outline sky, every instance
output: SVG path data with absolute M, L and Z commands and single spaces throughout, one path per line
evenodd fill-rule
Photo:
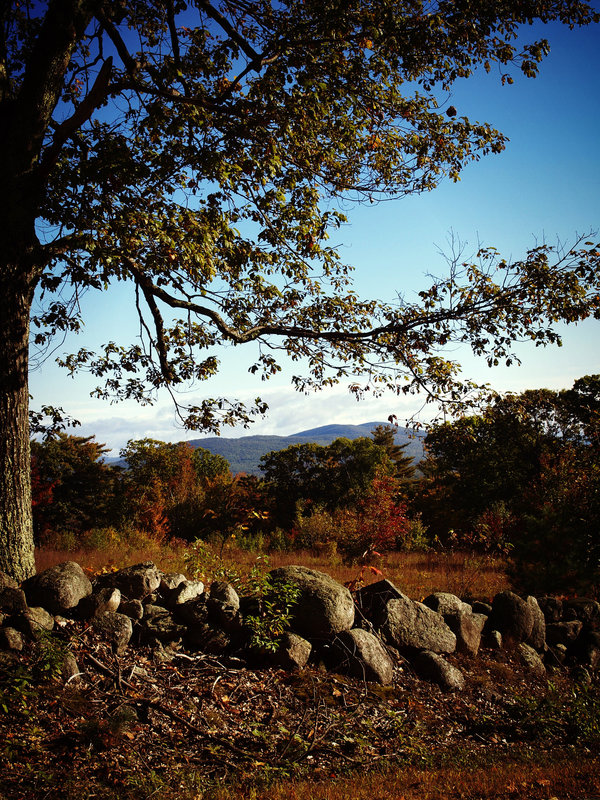
M 481 244 L 495 247 L 507 258 L 518 258 L 544 238 L 548 243 L 575 241 L 576 236 L 600 229 L 600 26 L 571 31 L 555 24 L 536 27 L 535 33 L 549 39 L 551 50 L 534 81 L 515 74 L 515 84 L 501 86 L 498 73 L 482 74 L 456 85 L 449 100 L 463 116 L 490 123 L 510 137 L 506 150 L 465 167 L 459 183 L 445 182 L 433 192 L 368 206 L 348 208 L 349 222 L 338 234 L 343 259 L 355 265 L 354 285 L 359 295 L 389 300 L 399 291 L 409 300 L 428 284 L 427 274 L 443 275 L 445 264 L 439 250 L 447 252 L 449 231 L 454 231 L 472 252 Z M 201 438 L 201 433 L 182 430 L 168 395 L 159 395 L 154 406 L 142 407 L 132 402 L 113 404 L 88 396 L 97 382 L 83 373 L 72 379 L 54 363 L 54 358 L 84 347 L 93 348 L 111 339 L 129 345 L 137 335 L 135 313 L 127 290 L 88 294 L 83 301 L 84 331 L 60 344 L 55 354 L 31 371 L 30 382 L 33 409 L 45 404 L 60 406 L 83 424 L 72 433 L 95 437 L 116 453 L 130 439 L 148 437 L 168 441 Z M 239 348 L 223 353 L 220 375 L 182 396 L 183 401 L 196 402 L 204 396 L 224 396 L 249 401 L 259 396 L 269 404 L 268 415 L 248 428 L 224 428 L 222 436 L 262 434 L 286 435 L 330 423 L 348 424 L 384 420 L 394 413 L 401 423 L 420 409 L 419 398 L 368 398 L 358 403 L 344 385 L 305 397 L 289 386 L 290 369 L 265 384 L 246 371 L 252 355 Z M 462 363 L 464 376 L 504 392 L 536 388 L 565 389 L 581 376 L 600 372 L 600 320 L 563 328 L 563 347 L 536 348 L 531 344 L 518 348 L 522 366 L 488 368 L 486 363 L 460 351 L 452 355 Z

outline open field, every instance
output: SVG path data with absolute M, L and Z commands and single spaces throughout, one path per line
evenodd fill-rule
M 157 658 L 152 646 L 130 648 L 118 657 L 83 623 L 70 623 L 58 636 L 67 636 L 84 678 L 64 685 L 51 670 L 52 652 L 43 653 L 43 644 L 30 646 L 20 661 L 22 682 L 1 680 L 7 712 L 0 711 L 0 800 L 82 800 L 99 797 L 108 800 L 313 800 L 596 800 L 600 797 L 600 689 L 597 678 L 587 684 L 566 670 L 542 678 L 532 678 L 512 652 L 482 650 L 476 660 L 454 654 L 447 658 L 464 672 L 467 686 L 459 693 L 443 693 L 438 687 L 417 678 L 407 662 L 397 665 L 393 687 L 380 687 L 310 668 L 297 673 L 250 668 L 238 661 L 174 651 L 167 659 Z M 463 595 L 490 597 L 509 584 L 501 561 L 482 556 L 447 552 L 443 553 L 392 553 L 377 562 L 382 573 L 415 599 L 442 588 Z M 39 550 L 38 569 L 69 559 L 97 569 L 153 559 L 163 570 L 185 570 L 184 546 L 158 547 L 125 552 Z M 271 555 L 270 565 L 298 563 L 327 572 L 342 582 L 356 579 L 357 569 L 340 564 L 338 559 L 300 552 Z M 230 548 L 223 556 L 243 572 L 249 570 L 257 555 Z M 367 582 L 381 576 L 367 572 Z
M 509 586 L 505 563 L 501 558 L 464 552 L 438 551 L 412 553 L 396 552 L 386 554 L 373 560 L 374 566 L 411 598 L 420 599 L 434 591 L 448 591 L 463 597 L 490 597 Z M 107 567 L 117 568 L 152 559 L 164 572 L 175 571 L 188 572 L 185 560 L 186 543 L 176 543 L 172 546 L 151 544 L 143 549 L 73 550 L 37 549 L 36 562 L 38 571 L 66 560 L 73 560 L 95 572 Z M 343 564 L 337 555 L 331 557 L 306 551 L 269 553 L 268 557 L 271 567 L 298 564 L 325 572 L 344 584 L 357 578 L 361 568 Z M 247 571 L 256 560 L 258 554 L 228 546 L 223 555 L 224 561 Z M 367 569 L 363 573 L 364 582 L 369 584 L 382 576 Z

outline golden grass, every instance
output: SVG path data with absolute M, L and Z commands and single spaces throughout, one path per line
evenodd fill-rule
M 413 599 L 421 599 L 434 591 L 446 591 L 462 596 L 490 598 L 509 585 L 503 560 L 489 556 L 463 552 L 432 551 L 415 553 L 391 552 L 375 559 L 374 565 L 382 574 L 371 572 L 368 568 L 363 571 L 364 583 L 370 583 L 385 577 Z M 187 572 L 184 554 L 189 545 L 184 542 L 159 543 L 148 539 L 135 543 L 109 543 L 101 549 L 84 549 L 68 550 L 45 547 L 36 550 L 36 563 L 38 571 L 69 559 L 94 572 L 122 567 L 148 560 L 153 561 L 165 572 Z M 343 564 L 339 556 L 307 551 L 273 552 L 268 556 L 271 567 L 298 564 L 325 572 L 343 584 L 355 580 L 361 568 Z M 248 571 L 256 559 L 257 554 L 228 545 L 223 555 L 224 559 L 244 571 Z
M 446 767 L 439 769 L 400 768 L 393 770 L 368 772 L 343 778 L 331 776 L 316 780 L 283 781 L 267 788 L 225 788 L 209 793 L 210 800 L 313 800 L 419 800 L 509 800 L 556 800 L 569 797 L 581 800 L 596 800 L 600 795 L 600 764 L 597 759 L 576 762 L 562 758 L 553 763 L 543 765 L 509 762 L 477 766 L 466 763 L 458 767 Z

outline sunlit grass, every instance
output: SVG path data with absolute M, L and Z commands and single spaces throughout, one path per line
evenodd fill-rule
M 560 797 L 595 798 L 600 791 L 600 773 L 597 760 L 575 762 L 561 758 L 553 763 L 533 764 L 529 761 L 500 763 L 490 763 L 483 766 L 471 763 L 434 769 L 402 768 L 392 770 L 367 772 L 345 778 L 325 776 L 318 780 L 302 780 L 286 781 L 270 786 L 266 789 L 236 787 L 216 790 L 205 795 L 206 800 L 305 800 L 413 800 L 506 800 L 510 798 L 521 800 L 547 800 Z
M 364 569 L 361 577 L 366 584 L 384 577 L 390 580 L 402 591 L 414 599 L 421 599 L 433 591 L 447 591 L 462 596 L 490 598 L 509 585 L 504 560 L 492 556 L 450 551 L 411 552 L 393 552 L 374 558 L 373 565 L 379 572 Z M 180 572 L 187 574 L 185 554 L 190 544 L 182 541 L 160 542 L 138 534 L 128 540 L 119 539 L 113 540 L 108 535 L 102 547 L 77 547 L 73 549 L 46 547 L 36 549 L 36 562 L 38 571 L 67 560 L 74 560 L 93 572 L 119 568 L 144 561 L 154 561 L 164 572 Z M 297 564 L 325 572 L 343 584 L 354 580 L 361 574 L 360 566 L 344 564 L 338 555 L 305 551 L 277 552 L 267 554 L 270 567 Z M 257 558 L 257 553 L 241 549 L 233 545 L 227 545 L 222 554 L 224 559 L 244 572 L 248 571 Z

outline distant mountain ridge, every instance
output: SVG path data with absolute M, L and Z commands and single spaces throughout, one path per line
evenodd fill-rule
M 194 447 L 201 447 L 211 452 L 225 457 L 229 462 L 233 473 L 260 474 L 259 463 L 261 457 L 272 451 L 278 451 L 295 444 L 314 443 L 324 446 L 341 437 L 351 439 L 362 437 L 370 437 L 374 429 L 379 425 L 388 426 L 388 422 L 369 422 L 356 425 L 330 424 L 302 431 L 288 436 L 266 435 L 251 435 L 234 438 L 212 437 L 188 441 Z M 422 459 L 424 432 L 398 427 L 395 436 L 396 444 L 408 443 L 405 453 L 412 457 L 416 465 Z

